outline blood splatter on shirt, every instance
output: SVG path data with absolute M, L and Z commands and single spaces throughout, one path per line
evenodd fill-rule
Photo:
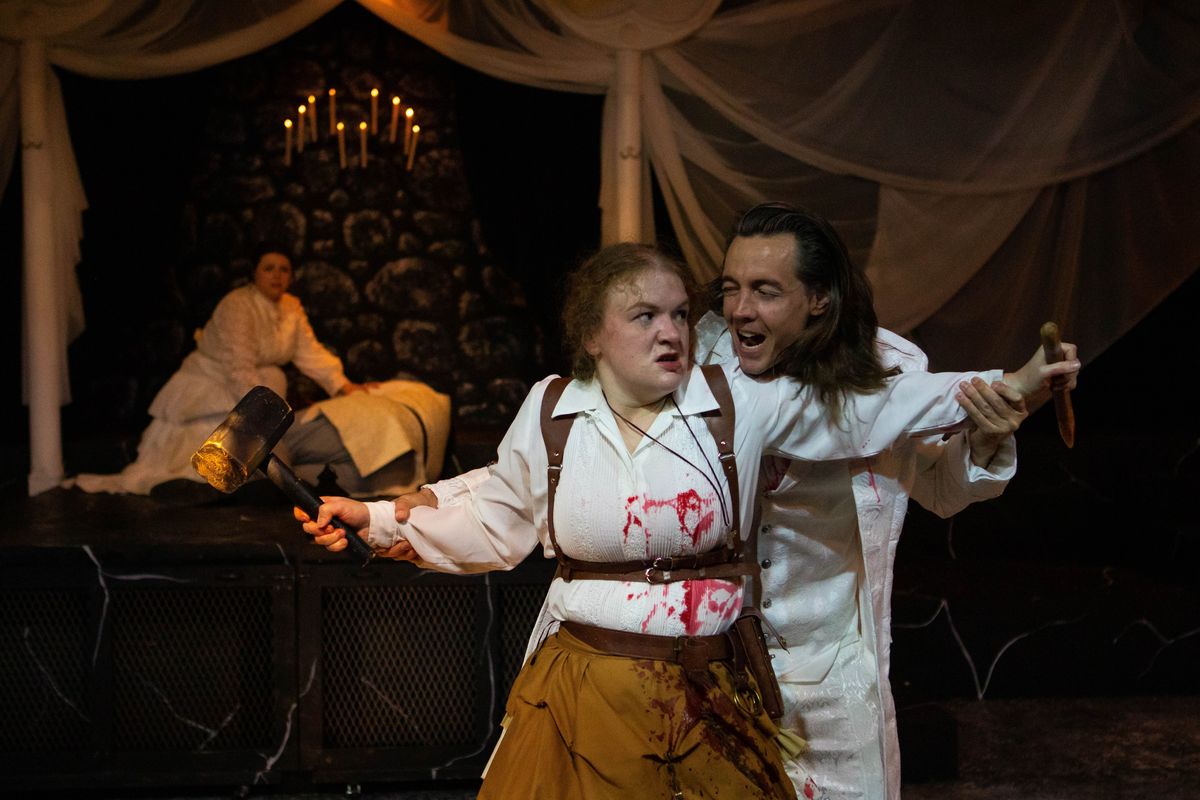
M 664 507 L 670 507 L 674 509 L 678 518 L 680 533 L 689 539 L 695 552 L 703 538 L 711 530 L 714 519 L 714 514 L 711 508 L 715 499 L 711 496 L 702 498 L 694 488 L 676 495 L 676 497 L 659 500 L 647 498 L 643 500 L 643 507 L 647 512 Z

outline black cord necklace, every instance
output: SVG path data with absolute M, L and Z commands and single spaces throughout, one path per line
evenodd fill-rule
M 690 460 L 641 428 L 618 412 L 609 402 L 606 394 L 602 389 L 602 394 L 608 407 L 613 415 L 630 427 L 694 469 L 709 484 L 718 500 L 724 525 L 727 529 L 731 527 L 730 515 L 726 505 L 725 498 L 714 479 L 719 481 L 719 477 L 701 446 L 693 430 L 681 413 L 681 420 L 696 444 L 697 448 L 705 462 L 709 475 Z M 672 395 L 668 395 L 660 405 L 659 414 L 669 398 L 677 412 L 679 408 Z

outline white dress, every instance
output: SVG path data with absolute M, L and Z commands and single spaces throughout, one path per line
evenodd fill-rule
M 341 361 L 317 340 L 298 298 L 286 293 L 275 303 L 250 284 L 229 292 L 219 303 L 209 321 L 197 335 L 197 345 L 152 401 L 149 411 L 153 419 L 140 438 L 137 459 L 117 475 L 80 474 L 73 483 L 86 491 L 145 494 L 158 483 L 175 478 L 201 480 L 190 466 L 190 457 L 249 389 L 260 384 L 286 397 L 286 379 L 281 366 L 291 362 L 333 396 L 347 383 Z

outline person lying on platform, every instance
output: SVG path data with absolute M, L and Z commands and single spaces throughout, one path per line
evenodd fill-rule
M 841 416 L 834 421 L 807 388 L 789 380 L 757 381 L 730 364 L 704 372 L 691 364 L 691 276 L 685 268 L 653 247 L 625 244 L 603 249 L 573 274 L 564 313 L 576 380 L 545 379 L 534 388 L 502 442 L 491 476 L 459 503 L 414 510 L 406 525 L 396 524 L 394 504 L 327 498 L 314 521 L 295 509 L 304 529 L 332 551 L 344 549 L 343 535 L 326 524 L 334 513 L 377 548 L 408 540 L 424 566 L 455 573 L 515 567 L 538 544 L 561 565 L 548 597 L 549 621 L 510 693 L 503 735 L 488 768 L 480 796 L 644 796 L 650 786 L 671 793 L 702 791 L 740 797 L 795 797 L 756 681 L 735 665 L 728 633 L 742 608 L 744 577 L 757 571 L 742 555 L 743 533 L 750 531 L 754 504 L 738 504 L 754 485 L 764 451 L 811 460 L 843 459 L 876 453 L 908 431 L 941 430 L 966 418 L 954 399 L 960 383 L 973 375 L 918 373 L 880 380 L 875 392 L 847 394 Z M 1077 365 L 1046 365 L 1040 354 L 1006 380 L 1025 395 L 1036 391 L 1049 376 L 1070 373 Z M 707 428 L 706 417 L 731 422 L 732 434 Z

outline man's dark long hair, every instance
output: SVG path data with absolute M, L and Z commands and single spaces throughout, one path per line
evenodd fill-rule
M 790 234 L 796 241 L 795 275 L 809 291 L 825 293 L 829 298 L 824 314 L 812 317 L 797 341 L 784 350 L 775 366 L 778 373 L 788 375 L 813 388 L 818 398 L 839 422 L 845 395 L 851 392 L 872 393 L 882 388 L 886 378 L 899 372 L 884 367 L 875 344 L 877 324 L 872 291 L 864 273 L 853 265 L 843 242 L 831 225 L 817 214 L 785 204 L 772 202 L 758 205 L 745 212 L 736 224 L 730 238 Z

